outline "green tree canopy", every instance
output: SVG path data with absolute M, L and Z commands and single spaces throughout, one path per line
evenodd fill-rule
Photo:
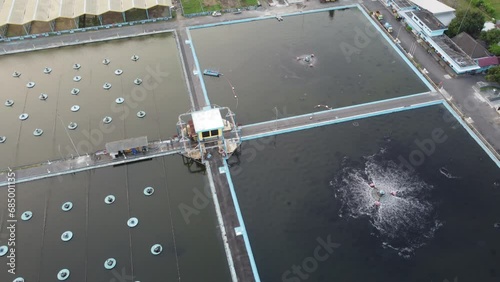
M 500 29 L 497 29 L 495 28 L 490 30 L 481 32 L 480 37 L 480 39 L 484 40 L 488 45 L 497 44 L 500 42 Z
M 487 73 L 486 77 L 485 77 L 487 81 L 500 83 L 500 66 L 497 66 L 490 68 Z
M 488 51 L 494 55 L 499 56 L 500 56 L 500 46 L 496 44 L 493 44 L 488 47 Z
M 488 45 L 488 49 L 492 54 L 496 55 L 500 55 L 500 47 L 498 44 L 500 41 L 500 30 L 495 28 L 488 31 L 482 31 L 480 35 L 480 39 L 485 41 Z
M 485 1 L 486 0 L 472 0 L 472 4 L 483 11 L 489 15 L 489 16 L 494 17 L 495 13 L 495 9 L 492 5 L 491 2 L 493 1 L 489 0 Z
M 483 27 L 485 22 L 484 16 L 480 11 L 476 10 L 471 10 L 467 11 L 465 10 L 457 11 L 456 16 L 451 22 L 448 27 L 446 33 L 449 37 L 453 37 L 461 32 L 465 32 L 477 39 Z

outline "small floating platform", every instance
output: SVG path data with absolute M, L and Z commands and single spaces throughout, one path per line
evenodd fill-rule
M 220 77 L 222 74 L 219 72 L 214 70 L 206 69 L 203 72 L 204 75 L 215 77 Z

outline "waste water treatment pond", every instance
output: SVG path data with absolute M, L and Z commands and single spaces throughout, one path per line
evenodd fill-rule
M 0 136 L 6 136 L 6 141 L 0 144 L 0 168 L 13 167 L 90 153 L 103 149 L 106 142 L 141 136 L 147 136 L 150 141 L 170 138 L 176 133 L 175 126 L 178 116 L 191 107 L 175 39 L 172 33 L 153 35 L 97 43 L 10 55 L 0 57 L 0 82 L 3 90 L 0 94 L 2 103 L 0 113 Z M 34 132 L 37 128 L 43 130 L 42 135 L 35 137 Z M 25 120 L 19 119 L 22 113 L 29 114 Z M 12 100 L 13 104 L 9 106 L 3 105 L 8 100 Z M 145 116 L 138 117 L 138 111 L 144 111 Z M 108 115 L 111 119 L 109 123 L 103 121 Z M 15 71 L 19 76 L 15 77 Z
M 19 276 L 28 281 L 58 281 L 56 277 L 60 269 L 68 269 L 70 273 L 69 281 L 230 281 L 230 276 L 213 203 L 208 201 L 206 206 L 193 206 L 194 192 L 203 193 L 207 181 L 205 175 L 189 173 L 179 156 L 171 156 L 133 164 L 95 170 L 16 185 L 17 219 L 15 234 L 16 244 L 16 275 L 8 274 L 7 255 L 0 257 L 0 281 L 12 281 Z M 0 187 L 0 246 L 6 245 L 10 234 L 8 229 L 7 187 Z M 188 217 L 180 209 L 187 206 L 198 211 Z M 116 265 L 111 269 L 105 269 L 105 262 L 110 258 L 115 259 Z M 21 220 L 21 214 L 31 210 L 32 218 L 27 221 Z M 161 252 L 155 255 L 151 252 L 154 244 L 161 244 Z M 65 231 L 71 231 L 73 235 L 69 241 L 62 241 Z M 67 211 L 62 210 L 69 201 L 71 205 Z M 108 202 L 108 196 L 114 196 L 114 201 Z M 146 190 L 150 186 L 155 190 Z
M 232 177 L 257 265 L 262 281 L 391 281 L 395 282 L 440 281 L 498 281 L 500 274 L 500 242 L 498 238 L 500 230 L 494 224 L 500 221 L 500 185 L 499 168 L 443 106 L 439 105 L 391 114 L 244 142 L 239 165 L 234 157 L 230 160 Z
M 211 103 L 229 107 L 238 114 L 238 122 L 246 124 L 323 110 L 327 108 L 336 108 L 430 91 L 417 75 L 357 8 L 351 8 L 347 10 L 326 11 L 285 17 L 283 21 L 273 19 L 259 20 L 190 30 L 201 70 L 210 69 L 218 71 L 224 75 L 219 78 L 204 76 L 207 91 Z

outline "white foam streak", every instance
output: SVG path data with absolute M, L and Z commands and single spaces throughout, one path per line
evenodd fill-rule
M 433 237 L 435 232 L 442 224 L 434 218 L 434 210 L 432 204 L 427 200 L 433 187 L 425 183 L 414 174 L 398 167 L 394 162 L 381 160 L 378 155 L 374 155 L 366 158 L 363 168 L 355 168 L 347 166 L 340 172 L 338 178 L 332 182 L 336 192 L 335 196 L 342 201 L 341 215 L 356 218 L 363 216 L 368 216 L 372 226 L 378 230 L 378 235 L 383 241 L 383 246 L 397 250 L 402 257 L 409 258 L 416 248 L 424 245 L 427 240 Z M 370 188 L 369 183 L 374 183 L 377 188 Z M 384 191 L 385 195 L 379 196 L 380 189 Z M 380 202 L 380 206 L 376 207 L 376 202 Z

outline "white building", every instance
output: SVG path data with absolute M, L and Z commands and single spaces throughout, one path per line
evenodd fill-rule
M 485 22 L 484 26 L 483 27 L 482 31 L 488 31 L 496 28 L 495 24 L 492 22 Z
M 457 44 L 444 34 L 450 22 L 455 16 L 455 10 L 436 0 L 385 0 L 385 3 L 401 16 L 406 24 L 411 27 L 414 34 L 425 41 L 440 59 L 458 74 L 468 73 L 481 71 L 481 66 L 458 46 Z
M 455 18 L 455 9 L 452 8 L 436 0 L 409 0 L 419 7 L 428 11 L 434 15 L 440 22 L 446 26 L 448 26 L 452 19 Z
M 447 30 L 447 26 L 441 23 L 437 18 L 433 16 L 433 14 L 426 10 L 416 10 L 412 11 L 405 11 L 400 14 L 410 26 L 414 29 L 425 34 L 430 37 L 443 35 L 446 30 Z

